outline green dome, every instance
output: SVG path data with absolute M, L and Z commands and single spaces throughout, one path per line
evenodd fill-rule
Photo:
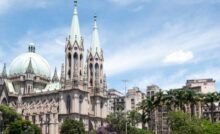
M 19 75 L 24 75 L 28 67 L 30 59 L 31 59 L 32 65 L 33 70 L 35 75 L 37 75 L 49 78 L 50 76 L 50 67 L 47 61 L 41 56 L 33 52 L 29 52 L 27 53 L 21 54 L 21 55 L 15 58 L 12 62 L 10 66 L 9 73 L 10 76 Z

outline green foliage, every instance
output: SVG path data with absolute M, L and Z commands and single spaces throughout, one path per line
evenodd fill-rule
M 152 132 L 142 129 L 131 127 L 130 129 L 129 127 L 128 134 L 154 134 Z
M 5 105 L 0 105 L 0 110 L 2 113 L 3 121 L 3 125 L 4 123 L 3 128 L 5 129 L 8 125 L 16 120 L 21 120 L 22 118 L 20 117 L 22 116 L 17 113 L 16 112 L 15 110 Z
M 59 133 L 64 134 L 84 134 L 86 133 L 85 130 L 84 126 L 82 122 L 70 119 L 66 119 L 62 125 L 61 128 L 61 132 Z
M 31 122 L 30 121 L 22 120 L 18 120 L 10 124 L 8 128 L 7 128 L 5 133 L 8 134 L 40 134 L 41 132 L 39 128 L 35 125 L 31 124 Z
M 113 130 L 119 133 L 123 133 L 125 130 L 126 116 L 126 114 L 122 112 L 114 112 L 116 113 L 112 113 L 106 117 L 108 118 L 106 119 L 108 123 L 112 125 Z
M 207 120 L 201 119 L 195 117 L 191 117 L 191 116 L 185 113 L 179 112 L 172 112 L 168 114 L 169 126 L 170 124 L 172 134 L 219 134 L 220 130 L 220 124 L 216 123 L 213 123 Z
M 134 110 L 129 112 L 128 111 L 127 120 L 126 117 L 126 113 L 122 112 L 111 113 L 111 114 L 107 116 L 107 122 L 111 125 L 113 130 L 117 132 L 117 134 L 123 134 L 125 133 L 125 129 L 126 123 L 127 121 L 127 130 L 128 134 L 153 134 L 148 131 L 143 129 L 139 129 L 132 126 L 136 126 L 141 120 L 141 114 Z
M 2 113 L 3 118 L 3 122 L 1 124 L 3 128 L 5 134 L 39 134 L 41 133 L 40 128 L 39 128 L 35 125 L 28 121 L 24 120 L 23 121 L 20 114 L 19 114 L 13 109 L 5 105 L 0 105 L 0 110 Z
M 132 126 L 136 126 L 137 124 L 141 122 L 141 114 L 137 111 L 135 110 L 133 110 L 131 111 L 128 112 L 127 120 L 128 118 L 128 123 L 132 125 Z

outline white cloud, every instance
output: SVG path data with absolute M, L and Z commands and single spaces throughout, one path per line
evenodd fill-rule
M 16 9 L 32 8 L 43 8 L 47 7 L 49 4 L 53 4 L 51 3 L 55 1 L 53 0 L 0 0 L 0 14 L 3 14 L 9 11 Z
M 182 64 L 190 60 L 194 57 L 192 52 L 190 51 L 186 51 L 180 50 L 178 51 L 172 52 L 172 53 L 165 57 L 164 62 L 164 63 L 173 64 Z
M 111 2 L 121 6 L 125 6 L 135 3 L 143 3 L 153 1 L 151 0 L 108 0 Z
M 134 37 L 127 36 L 127 41 L 122 42 L 119 44 L 126 44 L 126 46 L 121 47 L 119 46 L 112 51 L 105 59 L 105 68 L 108 74 L 112 76 L 134 70 L 154 68 L 154 67 L 163 66 L 164 61 L 171 63 L 183 63 L 190 60 L 194 57 L 193 52 L 199 53 L 205 49 L 214 48 L 218 47 L 220 43 L 220 27 L 216 27 L 204 29 L 200 27 L 193 27 L 183 24 L 176 23 L 178 24 L 172 24 L 168 27 L 162 28 L 160 32 L 155 34 L 150 35 L 143 39 L 142 37 L 133 39 Z M 137 26 L 136 29 L 131 29 L 132 33 L 141 33 L 137 29 L 142 29 Z M 204 53 L 195 57 L 202 59 L 202 57 L 206 56 L 207 51 Z M 125 35 L 128 35 L 129 31 L 126 31 Z M 171 51 L 176 53 L 170 55 Z M 117 33 L 120 34 L 123 38 L 123 33 Z M 166 60 L 163 59 L 168 56 Z M 184 51 L 186 50 L 192 50 L 190 51 Z M 177 52 L 176 50 L 181 50 Z

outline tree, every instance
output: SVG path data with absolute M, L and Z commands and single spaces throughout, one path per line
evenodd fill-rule
M 141 115 L 138 111 L 134 110 L 130 111 L 128 113 L 127 119 L 128 117 L 128 123 L 132 125 L 132 126 L 136 126 L 137 124 L 141 122 Z
M 25 120 L 18 120 L 10 124 L 7 128 L 5 133 L 8 134 L 40 134 L 41 132 L 40 128 L 39 128 L 35 125 L 30 123 L 32 122 Z
M 84 126 L 82 122 L 70 119 L 66 119 L 62 125 L 61 128 L 61 132 L 59 133 L 64 134 L 84 134 L 86 133 L 85 130 Z
M 215 102 L 220 100 L 219 96 L 220 95 L 216 92 L 212 93 L 204 94 L 203 93 L 202 100 L 209 109 L 210 111 L 211 117 L 211 121 L 214 122 L 214 113 L 215 107 L 216 109 L 214 102 L 215 104 Z
M 125 132 L 125 124 L 128 123 L 128 124 L 127 125 L 128 134 L 152 134 L 149 131 L 140 129 L 133 127 L 131 123 L 129 123 L 128 122 L 129 118 L 127 121 L 126 117 L 126 113 L 121 112 L 117 112 L 115 113 L 111 113 L 111 114 L 107 116 L 107 121 L 109 125 L 112 130 L 110 131 L 115 132 L 117 132 L 117 134 L 124 134 Z M 136 116 L 136 111 L 134 112 L 135 114 Z M 133 116 L 133 111 L 132 114 Z M 107 128 L 106 130 L 108 130 Z
M 125 125 L 127 121 L 126 118 L 126 114 L 123 112 L 114 112 L 116 113 L 112 113 L 108 115 L 106 119 L 107 123 L 111 125 L 114 131 L 119 132 L 117 133 L 121 134 L 125 132 Z
M 190 115 L 186 113 L 180 112 L 170 112 L 168 116 L 169 123 L 171 130 L 171 134 L 219 134 L 220 130 L 220 124 L 218 123 L 213 123 L 207 120 L 196 118 L 198 117 L 191 117 L 190 119 Z
M 11 124 L 9 123 L 11 123 L 17 120 L 21 120 L 22 118 L 20 117 L 22 116 L 17 113 L 16 112 L 15 110 L 5 105 L 0 105 L 0 111 L 2 112 L 3 122 L 1 122 L 1 123 L 3 130 L 6 129 L 7 126 Z
M 23 121 L 20 114 L 19 114 L 13 109 L 5 105 L 0 105 L 0 111 L 2 112 L 3 120 L 2 124 L 3 130 L 5 133 L 6 134 L 35 134 L 39 134 L 41 133 L 40 128 L 39 128 L 35 125 L 28 121 L 24 120 Z

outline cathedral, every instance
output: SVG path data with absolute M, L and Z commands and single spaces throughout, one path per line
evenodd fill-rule
M 12 61 L 8 71 L 5 64 L 0 75 L 0 104 L 6 104 L 12 107 L 26 119 L 38 125 L 41 129 L 43 134 L 59 134 L 60 128 L 65 119 L 75 119 L 83 122 L 87 131 L 95 129 L 105 124 L 105 119 L 108 114 L 107 105 L 107 87 L 106 76 L 103 70 L 103 61 L 104 63 L 103 51 L 100 45 L 96 15 L 94 18 L 91 46 L 84 56 L 84 41 L 81 35 L 77 7 L 77 1 L 75 1 L 71 27 L 70 28 L 70 33 L 66 39 L 65 48 L 64 64 L 61 65 L 61 71 L 59 76 L 56 68 L 52 78 L 50 71 L 50 66 L 46 60 L 41 56 L 37 52 L 33 43 L 28 46 L 28 52 L 22 54 L 18 56 Z

